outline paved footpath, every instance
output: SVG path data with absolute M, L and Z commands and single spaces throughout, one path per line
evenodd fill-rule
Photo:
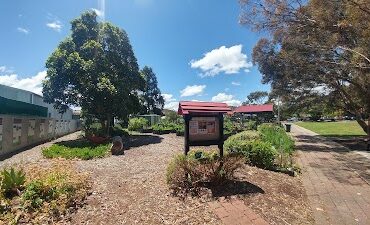
M 229 201 L 223 200 L 211 202 L 208 203 L 210 207 L 219 218 L 220 218 L 224 225 L 269 225 L 265 220 L 244 204 L 243 200 L 234 199 Z
M 299 164 L 302 165 L 302 179 L 315 219 L 315 224 L 321 225 L 332 224 L 338 225 L 347 224 L 351 225 L 353 224 L 370 225 L 370 182 L 369 178 L 370 170 L 370 159 L 350 150 L 339 144 L 319 136 L 313 132 L 293 124 L 291 133 L 295 137 L 299 157 Z

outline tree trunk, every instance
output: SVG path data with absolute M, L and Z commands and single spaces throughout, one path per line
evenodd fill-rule
M 368 123 L 364 122 L 366 121 L 362 119 L 361 116 L 357 115 L 356 116 L 356 120 L 366 134 L 370 136 L 370 116 L 368 119 Z
M 107 136 L 111 135 L 110 134 L 110 130 L 111 126 L 110 127 L 111 121 L 111 115 L 108 114 L 107 117 Z

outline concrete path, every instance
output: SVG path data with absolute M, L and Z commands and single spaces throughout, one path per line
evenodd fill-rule
M 308 196 L 313 212 L 315 220 L 315 224 L 321 225 L 332 224 L 338 225 L 347 224 L 357 224 L 370 225 L 370 159 L 350 150 L 339 144 L 319 136 L 313 132 L 293 124 L 291 133 L 295 137 L 299 158 L 299 164 L 302 165 L 302 180 Z
M 222 200 L 224 201 L 216 201 L 208 203 L 210 207 L 219 218 L 220 218 L 224 225 L 269 225 L 265 220 L 244 204 L 243 200 L 234 199 L 230 201 Z

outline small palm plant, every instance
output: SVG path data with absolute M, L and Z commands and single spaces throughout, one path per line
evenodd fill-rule
M 6 194 L 16 194 L 21 195 L 20 189 L 21 190 L 25 182 L 25 175 L 23 171 L 21 170 L 16 171 L 13 167 L 9 171 L 5 169 L 1 172 L 2 179 L 1 180 L 0 186 L 2 191 Z

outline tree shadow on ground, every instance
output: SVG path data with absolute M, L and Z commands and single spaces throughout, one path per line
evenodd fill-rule
M 212 194 L 212 197 L 228 197 L 238 195 L 247 195 L 260 193 L 263 194 L 265 193 L 263 189 L 258 186 L 247 181 L 233 180 L 226 180 L 225 182 L 220 185 L 206 186 L 211 190 Z
M 145 146 L 145 145 L 161 143 L 161 142 L 163 139 L 164 138 L 156 135 L 144 134 L 140 134 L 142 135 L 131 135 L 128 137 L 124 139 L 124 144 L 127 149 L 128 149 L 136 147 Z
M 353 185 L 363 185 L 363 180 L 369 183 L 370 181 L 370 159 L 352 151 L 359 149 L 349 149 L 346 145 L 345 147 L 339 144 L 334 144 L 328 140 L 323 139 L 319 137 L 312 137 L 301 135 L 303 136 L 296 136 L 301 143 L 296 148 L 304 153 L 311 152 L 315 154 L 307 165 L 310 167 L 318 169 L 330 180 L 333 180 L 344 184 Z
M 55 144 L 63 146 L 70 148 L 88 148 L 95 147 L 100 145 L 104 145 L 110 143 L 110 142 L 111 141 L 107 140 L 102 143 L 98 144 L 99 143 L 94 143 L 90 141 L 85 138 L 79 138 L 79 139 L 64 141 L 56 142 Z

